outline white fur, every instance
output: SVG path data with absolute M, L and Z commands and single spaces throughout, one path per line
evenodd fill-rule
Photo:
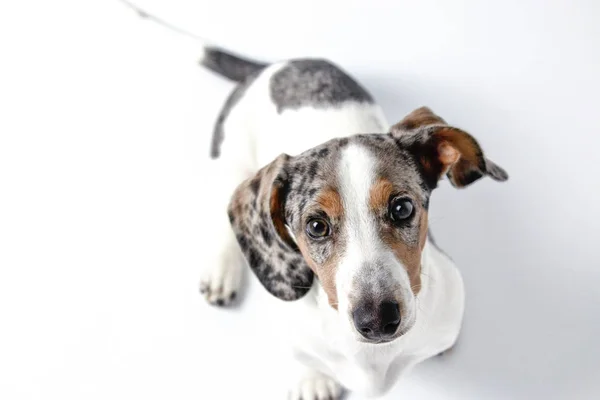
M 343 150 L 338 171 L 340 186 L 340 193 L 345 210 L 346 222 L 344 230 L 348 235 L 345 253 L 339 264 L 336 276 L 339 304 L 338 308 L 347 314 L 351 311 L 347 302 L 354 278 L 360 273 L 361 266 L 381 253 L 382 248 L 375 224 L 370 217 L 371 213 L 368 206 L 370 190 L 375 178 L 375 161 L 372 155 L 365 149 L 356 145 L 351 145 Z
M 288 397 L 289 400 L 303 400 L 307 399 L 322 400 L 326 400 L 337 399 L 341 395 L 342 389 L 339 383 L 334 379 L 314 369 L 310 368 L 304 367 L 298 375 L 297 381 L 293 384 Z
M 278 318 L 290 320 L 280 325 L 290 327 L 289 337 L 298 359 L 306 367 L 298 384 L 291 392 L 292 398 L 319 399 L 327 395 L 337 395 L 339 388 L 337 382 L 351 390 L 370 396 L 381 395 L 390 389 L 401 375 L 421 361 L 442 352 L 452 346 L 459 333 L 463 312 L 464 292 L 461 276 L 451 260 L 429 243 L 425 245 L 422 256 L 422 288 L 416 300 L 407 294 L 406 301 L 412 301 L 414 326 L 403 336 L 387 344 L 370 344 L 359 342 L 348 315 L 347 304 L 343 304 L 353 275 L 357 273 L 362 261 L 383 253 L 372 222 L 361 217 L 368 215 L 366 211 L 369 188 L 373 180 L 373 156 L 362 148 L 351 146 L 346 149 L 340 165 L 343 198 L 348 208 L 349 224 L 354 225 L 350 232 L 360 232 L 360 236 L 351 237 L 346 257 L 340 265 L 338 274 L 340 307 L 339 312 L 331 308 L 317 279 L 308 294 L 298 301 L 282 304 L 285 311 Z M 328 109 L 303 108 L 296 110 L 286 110 L 279 115 L 269 95 L 269 78 L 286 63 L 279 63 L 266 68 L 231 112 L 224 126 L 225 136 L 218 168 L 223 211 L 235 186 L 282 153 L 297 154 L 333 138 L 360 133 L 386 132 L 389 127 L 379 106 L 352 102 Z M 214 240 L 218 260 L 204 277 L 204 285 L 226 288 L 229 293 L 239 289 L 243 268 L 232 265 L 232 259 L 241 256 L 225 215 L 222 220 L 221 235 Z M 395 279 L 401 279 L 409 289 L 408 276 L 398 275 Z
M 365 266 L 377 264 L 380 270 L 390 273 L 395 282 L 399 282 L 402 289 L 402 302 L 405 306 L 402 317 L 402 324 L 398 330 L 403 330 L 414 322 L 414 316 L 415 302 L 412 294 L 410 280 L 406 269 L 382 241 L 378 233 L 378 226 L 369 207 L 370 190 L 376 179 L 375 171 L 376 165 L 375 156 L 364 147 L 357 145 L 350 145 L 342 151 L 339 168 L 340 194 L 345 208 L 346 224 L 344 231 L 348 233 L 348 241 L 345 247 L 345 253 L 339 264 L 336 276 L 336 283 L 339 301 L 338 308 L 342 314 L 347 316 L 348 329 L 359 335 L 353 328 L 350 305 L 348 301 L 355 278 L 363 273 Z

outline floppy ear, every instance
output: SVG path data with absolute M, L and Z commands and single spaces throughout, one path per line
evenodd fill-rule
M 508 175 L 504 169 L 485 157 L 481 148 L 476 140 L 469 134 L 459 129 L 447 125 L 445 121 L 425 106 L 412 112 L 391 128 L 392 135 L 405 147 L 415 155 L 429 184 L 433 189 L 444 172 L 455 187 L 464 187 L 474 182 L 484 176 L 488 176 L 497 181 L 504 181 L 508 180 Z
M 312 284 L 314 276 L 287 230 L 285 218 L 285 201 L 289 186 L 285 167 L 290 157 L 284 154 L 257 172 L 254 177 L 245 181 L 236 188 L 230 203 L 228 212 L 231 224 L 245 258 L 263 286 L 273 295 L 283 300 L 297 300 L 307 293 Z

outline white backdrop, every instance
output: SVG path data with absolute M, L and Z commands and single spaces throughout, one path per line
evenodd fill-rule
M 289 377 L 270 297 L 253 278 L 241 308 L 225 311 L 207 307 L 196 290 L 201 265 L 212 261 L 202 255 L 211 244 L 211 210 L 204 207 L 212 189 L 203 185 L 208 174 L 220 174 L 209 165 L 207 155 L 213 121 L 232 85 L 196 66 L 200 51 L 196 42 L 141 19 L 116 1 L 21 1 L 0 4 L 0 399 L 281 399 Z M 491 158 L 507 169 L 512 179 L 503 185 L 487 179 L 462 192 L 443 184 L 432 200 L 432 225 L 438 241 L 462 269 L 467 289 L 466 323 L 458 348 L 450 355 L 423 363 L 385 399 L 600 399 L 600 261 L 597 256 L 600 231 L 598 150 L 600 146 L 600 3 L 596 1 L 507 0 L 502 2 L 463 0 L 303 2 L 278 1 L 138 0 L 149 11 L 231 49 L 266 61 L 298 56 L 324 56 L 336 61 L 361 81 L 382 104 L 391 122 L 415 108 L 426 104 L 450 122 L 475 134 Z

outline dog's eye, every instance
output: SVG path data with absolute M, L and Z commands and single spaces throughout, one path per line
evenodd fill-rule
M 330 234 L 330 230 L 329 225 L 324 219 L 319 218 L 315 218 L 308 221 L 306 229 L 307 233 L 311 238 L 316 239 L 324 238 Z
M 395 198 L 390 202 L 389 211 L 389 216 L 392 221 L 397 222 L 401 222 L 409 218 L 413 213 L 414 207 L 410 199 L 406 198 Z

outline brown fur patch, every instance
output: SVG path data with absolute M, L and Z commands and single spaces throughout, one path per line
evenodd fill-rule
M 289 237 L 289 235 L 285 226 L 283 205 L 281 201 L 280 189 L 279 185 L 274 184 L 271 191 L 270 202 L 270 212 L 274 227 L 278 235 L 287 242 L 290 243 L 292 242 Z
M 328 297 L 328 301 L 331 307 L 337 310 L 338 306 L 337 288 L 335 278 L 339 261 L 338 253 L 334 253 L 324 264 L 319 265 L 311 258 L 304 234 L 302 234 L 297 241 L 299 249 L 310 268 L 317 276 L 324 290 Z
M 422 107 L 409 113 L 403 120 L 392 126 L 391 131 L 397 135 L 404 135 L 408 131 L 436 124 L 438 127 L 431 137 L 430 144 L 421 148 L 419 159 L 426 174 L 433 179 L 439 179 L 443 174 L 448 173 L 452 183 L 458 187 L 464 186 L 472 181 L 474 171 L 479 171 L 479 177 L 485 169 L 484 161 L 480 146 L 472 136 L 460 129 L 448 126 L 445 120 L 435 114 L 428 107 Z
M 338 306 L 337 289 L 335 278 L 339 261 L 339 254 L 343 250 L 336 246 L 336 251 L 329 256 L 323 263 L 317 262 L 311 257 L 311 252 L 307 241 L 309 240 L 303 232 L 297 238 L 297 243 L 301 253 L 312 271 L 316 274 L 328 298 L 329 303 L 336 311 Z M 343 219 L 344 211 L 343 203 L 340 195 L 338 191 L 331 187 L 327 187 L 319 192 L 316 200 L 316 204 L 313 208 L 326 214 L 330 220 L 339 222 Z
M 411 288 L 414 294 L 417 295 L 421 287 L 420 273 L 421 269 L 421 253 L 425 244 L 427 233 L 427 214 L 426 210 L 422 210 L 420 216 L 420 228 L 418 241 L 418 245 L 408 245 L 398 234 L 395 227 L 385 228 L 381 230 L 381 236 L 383 241 L 391 248 L 395 255 L 403 264 L 406 268 L 410 280 Z M 388 180 L 384 178 L 379 178 L 371 188 L 370 192 L 369 205 L 373 211 L 378 212 L 383 209 L 387 210 L 389 201 L 391 196 L 394 192 L 394 185 Z
M 422 107 L 415 110 L 410 113 L 401 121 L 393 126 L 392 130 L 400 129 L 405 130 L 411 130 L 420 127 L 435 124 L 447 124 L 443 119 L 432 112 L 428 107 Z
M 420 217 L 420 223 L 419 240 L 418 245 L 409 245 L 402 240 L 397 234 L 394 228 L 382 231 L 381 236 L 383 241 L 391 248 L 395 255 L 404 265 L 408 274 L 412 291 L 415 296 L 420 292 L 421 286 L 421 254 L 426 241 L 428 225 L 427 218 L 427 212 L 422 209 Z
M 408 114 L 404 119 L 392 127 L 392 131 L 399 129 L 409 130 L 430 125 L 442 125 L 434 134 L 433 138 L 437 143 L 437 153 L 438 159 L 443 166 L 448 167 L 456 163 L 460 159 L 467 161 L 476 166 L 480 166 L 482 158 L 481 150 L 479 145 L 473 137 L 460 129 L 448 126 L 445 120 L 435 114 L 428 107 L 421 107 Z
M 439 159 L 442 164 L 448 166 L 454 164 L 460 157 L 460 152 L 447 142 L 443 142 L 438 145 L 438 149 Z
M 444 172 L 448 171 L 448 175 L 452 183 L 457 187 L 463 187 L 484 174 L 486 170 L 485 160 L 480 147 L 476 140 L 469 134 L 459 129 L 450 127 L 445 127 L 436 131 L 435 136 L 438 141 L 438 157 L 443 166 Z M 451 154 L 453 149 L 455 154 Z
M 342 217 L 343 213 L 343 206 L 341 198 L 338 192 L 331 188 L 326 188 L 318 195 L 317 202 L 320 207 L 330 218 L 334 219 L 338 219 Z
M 387 209 L 390 198 L 394 191 L 394 186 L 389 180 L 381 178 L 372 186 L 370 190 L 369 205 L 371 209 L 375 210 L 379 210 L 383 208 Z
M 440 147 L 446 146 L 450 146 L 460 153 L 460 158 L 469 162 L 478 167 L 482 159 L 481 156 L 482 156 L 480 147 L 473 137 L 467 133 L 457 128 L 448 127 L 446 128 L 442 128 L 436 131 L 435 136 L 439 141 L 438 148 L 438 152 L 440 151 Z M 453 157 L 448 160 L 452 163 L 456 162 L 459 159 Z M 440 161 L 442 161 L 441 154 L 440 155 Z

